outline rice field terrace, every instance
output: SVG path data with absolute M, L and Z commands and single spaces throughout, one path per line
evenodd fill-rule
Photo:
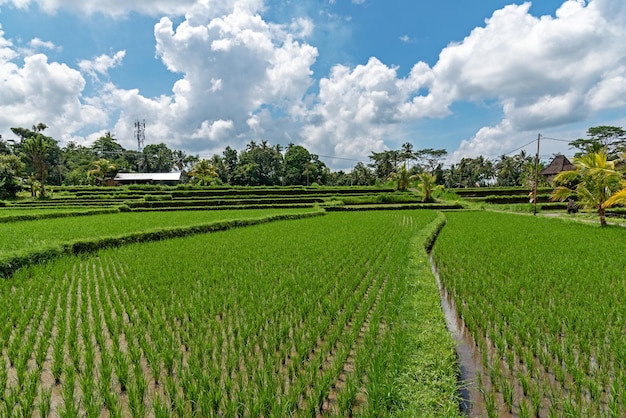
M 208 417 L 213 416 L 459 416 L 457 388 L 458 368 L 452 340 L 445 327 L 437 289 L 423 246 L 443 219 L 439 213 L 424 210 L 340 213 L 260 224 L 243 228 L 104 249 L 92 254 L 60 257 L 48 263 L 21 268 L 0 284 L 0 416 Z M 132 228 L 182 224 L 221 218 L 227 212 L 183 213 L 128 213 L 76 218 L 66 225 L 63 219 L 24 222 L 24 230 L 1 237 L 2 242 L 12 242 L 21 235 L 39 240 L 63 240 L 85 233 L 101 235 Z
M 601 227 L 547 218 L 488 212 L 448 212 L 446 225 L 441 232 L 433 249 L 433 255 L 443 284 L 453 299 L 463 322 L 482 358 L 483 372 L 478 374 L 476 382 L 468 382 L 482 392 L 484 400 L 484 414 L 488 416 L 549 417 L 626 417 L 626 303 L 626 230 L 621 227 Z
M 147 213 L 119 212 L 86 216 L 75 216 L 52 219 L 37 219 L 5 224 L 0 227 L 0 242 L 4 243 L 0 251 L 0 256 L 23 250 L 52 246 L 65 242 L 80 239 L 95 239 L 151 231 L 156 231 L 172 228 L 188 227 L 222 221 L 238 219 L 258 219 L 278 214 L 277 210 L 268 209 L 252 210 L 239 209 L 222 211 L 180 211 Z M 279 212 L 284 215 L 315 212 L 315 209 L 286 209 Z

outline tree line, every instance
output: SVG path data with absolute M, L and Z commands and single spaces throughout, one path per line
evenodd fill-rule
M 46 124 L 40 123 L 29 128 L 10 128 L 18 140 L 5 140 L 0 134 L 0 198 L 13 198 L 20 190 L 28 189 L 34 195 L 46 196 L 46 185 L 92 185 L 105 184 L 119 172 L 153 173 L 178 171 L 182 173 L 182 181 L 203 185 L 214 185 L 225 184 L 247 186 L 297 185 L 326 184 L 332 181 L 330 169 L 315 155 L 301 145 L 289 144 L 285 149 L 280 145 L 271 145 L 265 140 L 258 142 L 251 140 L 241 152 L 227 146 L 221 155 L 217 154 L 208 159 L 201 159 L 196 155 L 190 155 L 181 150 L 171 149 L 164 143 L 146 145 L 141 151 L 125 149 L 109 131 L 99 138 L 89 147 L 70 142 L 64 147 L 60 147 L 57 140 L 45 134 Z
M 71 142 L 61 148 L 57 140 L 45 134 L 46 124 L 40 123 L 29 128 L 10 128 L 18 140 L 7 140 L 0 137 L 0 198 L 12 198 L 21 190 L 30 190 L 32 194 L 46 196 L 46 185 L 89 185 L 104 184 L 118 172 L 182 172 L 182 181 L 202 185 L 223 185 L 259 186 L 320 184 L 342 186 L 383 184 L 392 181 L 400 190 L 423 174 L 429 174 L 428 182 L 450 188 L 485 186 L 530 186 L 534 181 L 535 159 L 522 151 L 515 155 L 502 155 L 494 161 L 484 157 L 466 158 L 444 169 L 444 162 L 448 154 L 445 149 L 414 149 L 413 143 L 405 142 L 400 149 L 370 153 L 368 162 L 357 162 L 350 171 L 331 171 L 319 157 L 300 145 L 289 143 L 285 149 L 280 144 L 272 145 L 266 140 L 251 140 L 243 150 L 238 151 L 228 146 L 220 153 L 204 160 L 181 150 L 171 149 L 164 143 L 146 145 L 141 151 L 125 149 L 109 131 L 88 147 Z M 606 148 L 611 157 L 625 150 L 626 134 L 620 127 L 601 126 L 588 129 L 588 138 L 574 140 L 569 144 L 581 153 Z

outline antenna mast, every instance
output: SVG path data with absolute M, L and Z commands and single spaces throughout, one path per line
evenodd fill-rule
M 138 147 L 138 152 L 141 152 L 145 141 L 145 120 L 136 120 L 134 124 L 134 135 L 137 141 Z

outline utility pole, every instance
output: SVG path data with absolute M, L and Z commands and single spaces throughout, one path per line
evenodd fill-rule
M 537 195 L 538 181 L 539 167 L 539 163 L 540 141 L 541 135 L 539 132 L 537 140 L 537 150 L 535 158 L 535 177 L 534 181 L 533 200 L 533 215 L 536 215 L 537 211 Z

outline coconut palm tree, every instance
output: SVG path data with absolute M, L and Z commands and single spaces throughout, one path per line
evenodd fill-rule
M 575 170 L 562 172 L 555 177 L 554 182 L 561 185 L 554 190 L 550 198 L 555 201 L 564 201 L 573 195 L 577 196 L 579 204 L 586 208 L 596 210 L 599 216 L 601 226 L 606 226 L 606 209 L 618 204 L 626 204 L 626 181 L 622 173 L 615 169 L 615 161 L 608 161 L 607 151 L 604 149 L 598 152 L 593 152 L 574 158 L 573 164 L 577 166 Z
M 42 134 L 38 134 L 31 137 L 24 141 L 23 146 L 23 152 L 32 159 L 37 179 L 41 185 L 40 193 L 41 197 L 45 197 L 46 194 L 45 185 L 48 167 L 46 163 L 46 159 L 48 155 L 49 145 Z
M 214 166 L 206 159 L 203 159 L 198 162 L 188 174 L 196 182 L 202 186 L 210 185 L 214 182 L 218 175 Z
M 396 187 L 397 191 L 406 191 L 412 181 L 413 181 L 418 177 L 414 175 L 410 175 L 407 169 L 406 164 L 401 167 L 399 171 L 391 173 L 389 180 L 397 182 Z
M 411 166 L 410 163 L 414 158 L 415 156 L 413 144 L 409 142 L 405 142 L 407 143 L 402 144 L 401 155 L 404 161 L 404 164 L 409 163 L 409 170 Z
M 444 185 L 436 185 L 436 175 L 427 172 L 423 172 L 417 175 L 418 183 L 418 188 L 422 196 L 422 202 L 433 202 L 433 194 L 437 191 L 444 188 Z
M 117 166 L 106 159 L 100 158 L 92 163 L 93 169 L 88 171 L 87 174 L 89 176 L 94 176 L 101 179 L 106 180 L 109 175 L 116 170 L 117 170 Z

